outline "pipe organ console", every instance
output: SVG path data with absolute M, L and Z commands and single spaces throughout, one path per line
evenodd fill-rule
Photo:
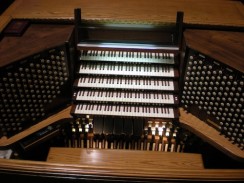
M 143 29 L 134 25 L 120 25 L 123 31 L 122 35 L 104 40 L 107 35 L 106 31 L 114 30 L 114 34 L 120 34 L 122 30 L 110 25 L 101 28 L 104 32 L 97 32 L 95 37 L 92 33 L 92 28 L 87 25 L 82 26 L 80 12 L 77 8 L 76 13 L 76 23 L 78 35 L 77 45 L 78 55 L 77 72 L 75 78 L 73 89 L 73 101 L 71 113 L 75 119 L 75 123 L 72 128 L 74 138 L 85 138 L 87 141 L 75 145 L 71 143 L 74 146 L 93 148 L 102 148 L 135 149 L 165 151 L 183 151 L 183 139 L 178 139 L 178 126 L 179 113 L 178 109 L 179 75 L 178 67 L 179 63 L 179 47 L 180 37 L 182 29 L 183 13 L 178 12 L 175 25 L 170 25 L 164 37 L 160 39 L 154 37 L 155 41 L 149 40 L 145 40 L 134 33 L 142 34 Z M 86 138 L 82 134 L 86 132 Z M 157 30 L 163 32 L 162 28 Z
M 102 156 L 108 152 L 112 154 L 118 152 L 138 153 L 138 157 L 145 157 L 140 152 L 151 153 L 158 157 L 158 153 L 176 155 L 183 154 L 182 163 L 187 155 L 193 153 L 206 154 L 205 148 L 209 148 L 225 158 L 226 162 L 222 167 L 218 166 L 215 161 L 205 163 L 208 167 L 227 168 L 232 163 L 243 169 L 243 151 L 244 145 L 243 134 L 243 88 L 244 82 L 243 77 L 243 32 L 231 32 L 208 30 L 184 29 L 183 22 L 183 12 L 176 12 L 176 23 L 167 23 L 160 25 L 124 23 L 108 23 L 92 21 L 88 22 L 81 20 L 81 9 L 75 9 L 74 25 L 64 24 L 24 22 L 27 26 L 22 35 L 4 35 L 0 43 L 1 66 L 0 91 L 0 144 L 1 148 L 0 157 L 7 159 L 44 160 L 56 163 L 60 161 L 59 157 L 63 158 L 63 152 L 68 152 L 66 161 L 76 162 L 69 155 L 78 153 L 77 158 L 83 153 L 84 157 L 93 158 L 92 153 L 97 153 Z M 64 107 L 68 107 L 62 112 L 66 117 L 56 117 L 50 116 L 55 112 L 60 111 Z M 12 23 L 10 30 L 17 27 Z M 88 162 L 81 158 L 85 166 Z M 197 168 L 202 167 L 201 162 Z

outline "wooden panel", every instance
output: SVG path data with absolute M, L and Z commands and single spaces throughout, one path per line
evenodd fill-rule
M 218 134 L 220 133 L 212 127 L 208 125 L 190 113 L 188 113 L 182 108 L 180 108 L 180 123 L 187 129 L 188 129 L 194 133 L 201 138 L 205 140 L 210 144 L 214 146 L 218 149 L 222 151 L 226 154 L 233 158 L 237 159 L 239 161 L 244 161 L 244 151 L 240 149 L 237 145 L 232 144 L 229 140 L 222 135 Z
M 24 2 L 21 2 L 24 0 L 14 0 L 14 2 L 12 2 L 12 4 L 6 9 L 5 10 L 3 13 L 3 15 L 7 15 L 10 16 L 15 12 L 17 7 Z
M 198 51 L 208 56 L 234 68 L 242 72 L 244 72 L 244 33 L 242 32 L 220 31 L 197 30 L 186 30 L 184 33 L 184 37 L 188 46 L 194 50 Z
M 71 117 L 70 112 L 71 108 L 70 106 L 51 116 L 37 124 L 32 126 L 29 128 L 21 132 L 16 135 L 15 135 L 8 139 L 5 137 L 1 138 L 0 141 L 0 147 L 2 148 L 6 146 L 10 145 L 20 140 L 29 135 L 34 133 L 43 128 L 46 127 L 51 124 L 57 121 L 65 118 L 69 118 Z
M 201 154 L 176 153 L 154 152 L 147 151 L 125 150 L 98 150 L 92 149 L 70 148 L 51 148 L 47 160 L 49 162 L 55 163 L 70 164 L 93 165 L 94 165 L 98 168 L 102 167 L 109 168 L 114 166 L 118 166 L 127 169 L 140 168 L 142 171 L 148 169 L 154 169 L 156 166 L 159 170 L 163 168 L 176 169 L 180 168 L 187 169 L 203 169 L 204 167 L 202 160 Z
M 73 26 L 71 25 L 58 25 L 38 24 L 32 24 L 21 37 L 7 37 L 7 36 L 2 39 L 0 43 L 0 52 L 1 58 L 0 67 L 10 63 L 26 57 L 44 50 L 47 49 L 64 44 L 69 38 L 69 37 L 72 32 Z
M 231 182 L 244 180 L 244 170 L 236 169 L 187 169 L 181 168 L 177 169 L 165 168 L 159 168 L 156 166 L 152 166 L 146 167 L 147 163 L 150 163 L 150 160 L 144 161 L 145 165 L 145 170 L 140 167 L 123 167 L 114 165 L 110 167 L 99 167 L 91 163 L 90 165 L 74 164 L 56 163 L 42 162 L 23 160 L 14 160 L 0 159 L 0 172 L 9 172 L 16 173 L 24 175 L 33 176 L 59 177 L 61 179 L 69 179 L 76 180 L 80 179 L 85 180 L 97 180 L 97 181 L 106 179 L 107 180 L 123 180 L 130 183 L 132 179 L 136 182 L 147 182 L 164 181 L 177 182 L 190 180 L 195 182 L 206 181 L 229 181 Z M 128 160 L 127 162 L 129 165 L 130 163 Z
M 17 1 L 18 5 L 13 4 L 5 14 L 10 15 L 14 18 L 25 18 L 48 19 L 73 19 L 74 8 L 82 8 L 82 18 L 84 19 L 104 21 L 105 20 L 109 22 L 114 21 L 120 21 L 127 22 L 125 21 L 135 22 L 137 21 L 150 23 L 175 22 L 176 14 L 177 11 L 184 11 L 185 15 L 184 22 L 190 24 L 213 25 L 238 26 L 244 26 L 244 7 L 242 3 L 238 1 L 226 1 L 192 0 L 183 0 L 185 1 L 173 0 L 169 1 L 155 0 L 150 1 L 146 0 L 136 1 L 138 0 L 128 0 L 124 1 L 118 0 L 73 0 L 68 2 L 65 0 L 35 0 L 37 1 L 29 0 L 23 0 L 20 2 Z
M 10 22 L 11 18 L 10 16 L 0 16 L 0 34 L 2 32 L 6 25 Z

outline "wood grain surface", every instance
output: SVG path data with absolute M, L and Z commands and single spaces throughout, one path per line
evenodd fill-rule
M 58 25 L 38 24 L 31 24 L 25 32 L 21 37 L 7 37 L 7 36 L 2 39 L 0 43 L 0 60 L 1 58 L 0 67 L 4 66 L 11 63 L 11 62 L 18 61 L 21 59 L 25 58 L 32 55 L 54 47 L 64 45 L 64 44 L 69 38 L 73 30 L 73 25 Z
M 144 0 L 100 0 L 73 0 L 68 2 L 65 0 L 23 0 L 19 0 L 14 3 L 11 6 L 4 14 L 17 18 L 44 19 L 61 19 L 72 20 L 74 16 L 74 8 L 82 8 L 82 18 L 88 20 L 111 21 L 134 22 L 160 23 L 165 22 L 175 22 L 177 11 L 184 11 L 184 22 L 188 24 L 233 26 L 244 27 L 244 7 L 242 3 L 238 1 L 222 1 L 200 0 L 186 0 L 182 1 L 176 0 L 150 0 L 152 1 Z
M 71 108 L 70 106 L 53 115 L 44 120 L 17 134 L 9 138 L 6 138 L 4 137 L 0 139 L 0 147 L 2 147 L 2 148 L 12 144 L 20 140 L 29 135 L 34 133 L 43 128 L 46 127 L 51 124 L 57 121 L 65 118 L 69 118 L 71 117 L 70 112 Z
M 0 16 L 0 34 L 9 22 L 10 22 L 11 18 L 10 16 Z
M 180 108 L 180 122 L 184 128 L 188 129 L 201 138 L 205 140 L 210 144 L 214 146 L 218 149 L 222 151 L 226 154 L 233 158 L 237 159 L 239 161 L 244 161 L 244 151 L 239 148 L 236 144 L 232 144 L 229 140 L 222 135 L 220 135 L 218 131 L 204 122 L 199 119 L 195 116 L 190 113 L 188 113 L 182 108 Z
M 238 181 L 244 181 L 244 170 L 238 169 L 206 169 L 196 168 L 192 167 L 192 169 L 184 168 L 159 168 L 155 166 L 151 165 L 147 167 L 145 164 L 143 167 L 137 166 L 118 166 L 114 163 L 113 166 L 98 166 L 91 162 L 89 165 L 85 164 L 68 164 L 60 162 L 56 163 L 47 162 L 43 162 L 24 160 L 14 160 L 0 159 L 0 172 L 2 171 L 13 172 L 25 175 L 34 176 L 39 176 L 56 177 L 68 179 L 97 180 L 127 180 L 127 182 L 131 182 L 131 180 L 137 181 L 146 181 L 150 182 L 159 181 L 159 182 L 166 181 L 173 181 L 177 182 L 184 181 L 192 181 L 196 182 L 201 181 L 231 181 L 229 182 Z M 161 158 L 164 159 L 164 155 L 162 153 L 162 157 L 157 161 L 161 161 Z M 146 163 L 150 163 L 150 160 L 143 162 Z M 175 159 L 171 162 L 175 162 L 178 160 Z
M 202 160 L 201 154 L 179 153 L 171 153 L 147 151 L 125 150 L 104 150 L 92 149 L 70 148 L 54 148 L 54 147 L 50 149 L 47 159 L 48 162 L 70 164 L 94 165 L 98 167 L 112 167 L 114 166 L 123 167 L 126 169 L 134 169 L 138 167 L 142 169 L 152 169 L 156 168 L 157 169 L 168 168 L 172 169 L 176 168 L 191 169 L 203 169 L 204 167 Z
M 184 36 L 187 46 L 203 54 L 208 56 L 237 70 L 238 70 L 243 73 L 244 71 L 244 32 L 223 31 L 205 30 L 193 30 L 189 29 L 184 32 Z

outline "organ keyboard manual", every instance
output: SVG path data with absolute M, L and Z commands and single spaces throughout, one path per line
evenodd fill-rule
M 155 133 L 166 141 L 162 147 L 162 140 L 154 148 L 145 147 L 143 148 L 156 149 L 162 151 L 176 151 L 176 142 L 173 142 L 176 137 L 179 114 L 178 105 L 178 89 L 179 74 L 178 70 L 180 47 L 180 39 L 182 33 L 183 13 L 178 11 L 175 24 L 167 26 L 166 31 L 161 27 L 154 27 L 155 31 L 159 31 L 165 34 L 161 37 L 150 40 L 145 40 L 144 37 L 140 37 L 141 32 L 145 31 L 145 27 L 131 24 L 109 25 L 99 28 L 105 31 L 93 35 L 93 28 L 88 25 L 82 25 L 80 10 L 76 8 L 76 22 L 78 59 L 77 68 L 73 89 L 73 102 L 71 112 L 78 126 L 73 128 L 74 134 L 78 131 L 89 131 L 89 125 L 95 128 L 97 133 L 103 134 L 104 128 L 112 128 L 109 131 L 110 135 L 117 135 L 113 129 L 119 126 L 130 126 L 142 134 L 146 131 L 155 135 Z M 117 36 L 112 37 L 106 32 L 113 30 Z M 133 135 L 135 131 L 129 130 L 127 135 Z M 93 143 L 90 145 L 85 143 L 85 147 L 93 147 Z M 132 37 L 131 34 L 140 35 Z M 124 32 L 121 35 L 121 27 Z M 109 144 L 115 144 L 110 140 Z M 183 148 L 178 147 L 178 151 Z M 109 145 L 110 148 L 116 147 Z M 95 141 L 99 139 L 92 139 Z

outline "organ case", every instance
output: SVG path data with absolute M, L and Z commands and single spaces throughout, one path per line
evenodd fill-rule
M 72 126 L 72 132 L 71 139 L 74 138 L 71 146 L 76 147 L 133 149 L 167 151 L 183 151 L 182 141 L 177 138 L 180 130 L 177 125 L 179 116 L 178 105 L 178 88 L 179 72 L 178 72 L 180 45 L 182 32 L 183 12 L 177 12 L 176 23 L 157 26 L 119 23 L 107 24 L 88 24 L 82 21 L 80 9 L 76 9 L 75 14 L 78 60 L 76 66 L 77 70 L 76 77 L 73 88 L 73 101 L 71 113 L 76 121 Z

